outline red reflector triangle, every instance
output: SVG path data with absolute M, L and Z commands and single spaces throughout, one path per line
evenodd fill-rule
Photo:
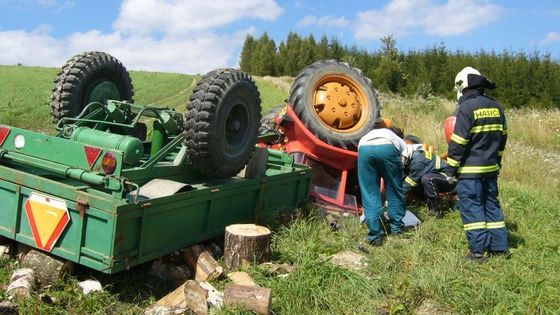
M 2 126 L 0 128 L 0 146 L 3 145 L 4 142 L 9 134 L 11 130 L 12 129 Z
M 88 164 L 89 167 L 91 168 L 95 163 L 101 154 L 102 153 L 102 149 L 94 147 L 86 146 L 84 146 L 86 157 Z

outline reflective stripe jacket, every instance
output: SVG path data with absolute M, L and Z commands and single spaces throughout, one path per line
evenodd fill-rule
M 482 89 L 478 89 L 467 92 L 459 101 L 459 107 L 456 116 L 456 122 L 449 146 L 446 173 L 450 176 L 457 176 L 461 178 L 471 178 L 496 176 L 501 166 L 501 160 L 507 138 L 507 125 L 503 108 L 496 100 L 484 94 Z
M 431 172 L 442 172 L 446 169 L 447 165 L 437 154 L 427 151 L 422 150 L 418 150 L 413 153 L 409 167 L 409 171 L 408 175 L 405 179 L 403 189 L 405 194 L 413 188 L 421 184 L 421 180 L 422 176 Z

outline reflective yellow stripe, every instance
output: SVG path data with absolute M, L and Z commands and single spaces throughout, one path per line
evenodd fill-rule
M 463 138 L 454 133 L 453 133 L 451 137 L 451 140 L 459 144 L 464 145 L 468 144 L 469 140 Z
M 488 125 L 484 125 L 476 126 L 471 129 L 471 133 L 477 133 L 495 131 L 503 131 L 503 124 L 490 124 Z
M 414 187 L 418 185 L 416 182 L 409 177 L 406 177 L 405 180 L 405 182 L 409 184 L 410 186 Z
M 441 158 L 438 156 L 436 156 L 435 168 L 436 170 L 441 169 Z
M 463 174 L 468 173 L 487 173 L 494 172 L 499 170 L 499 166 L 496 164 L 497 165 L 483 166 L 468 166 L 460 167 L 457 172 Z
M 503 135 L 507 135 L 508 133 L 508 131 L 507 130 L 503 130 Z
M 475 119 L 486 118 L 495 118 L 500 117 L 500 113 L 499 109 L 495 108 L 483 108 L 476 110 L 473 112 Z
M 430 160 L 432 160 L 432 152 L 430 151 L 425 151 L 425 157 Z
M 478 229 L 486 229 L 486 222 L 474 222 L 476 223 L 465 224 L 464 226 L 464 230 L 466 231 Z
M 449 165 L 453 167 L 458 167 L 460 164 L 461 163 L 457 161 L 448 156 L 447 159 L 448 166 Z
M 504 151 L 498 151 L 497 154 L 499 156 L 503 156 Z
M 504 221 L 499 221 L 501 222 L 489 222 L 485 225 L 487 225 L 487 229 L 495 229 L 507 227 L 506 226 Z

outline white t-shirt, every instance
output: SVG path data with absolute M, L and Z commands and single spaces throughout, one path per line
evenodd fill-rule
M 393 144 L 401 154 L 402 156 L 406 157 L 408 156 L 406 143 L 392 131 L 386 128 L 380 128 L 378 129 L 374 129 L 369 132 L 361 138 L 359 142 L 358 147 L 362 146 L 371 145 L 382 144 L 385 140 L 387 144 Z

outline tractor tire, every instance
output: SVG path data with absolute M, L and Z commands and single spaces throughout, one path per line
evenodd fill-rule
M 331 60 L 322 60 L 309 65 L 298 75 L 293 84 L 290 91 L 289 101 L 293 106 L 294 111 L 310 131 L 323 141 L 334 146 L 350 150 L 356 150 L 360 138 L 375 127 L 380 108 L 377 93 L 371 86 L 371 80 L 363 75 L 361 69 L 353 68 L 347 63 Z
M 223 178 L 234 176 L 240 172 L 250 158 L 256 144 L 261 116 L 261 101 L 259 92 L 252 78 L 247 74 L 241 71 L 233 69 L 221 69 L 208 72 L 197 85 L 188 103 L 185 118 L 185 143 L 189 164 L 199 173 L 205 176 Z
M 108 99 L 115 100 L 128 101 L 132 102 L 134 93 L 131 79 L 128 72 L 121 62 L 112 56 L 103 52 L 86 52 L 75 56 L 65 63 L 54 81 L 55 84 L 52 90 L 51 99 L 51 109 L 54 123 L 58 123 L 62 118 L 69 117 L 77 117 L 87 105 L 92 102 L 98 102 L 104 104 Z

